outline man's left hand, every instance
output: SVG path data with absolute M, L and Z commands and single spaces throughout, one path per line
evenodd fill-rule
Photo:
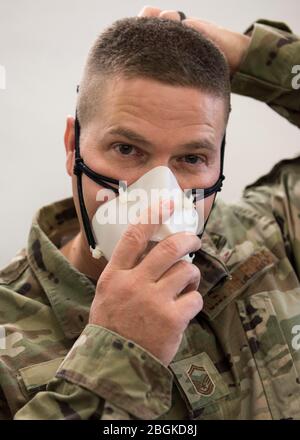
M 189 17 L 181 21 L 183 24 L 192 28 L 202 33 L 206 37 L 213 41 L 218 48 L 223 52 L 227 60 L 232 75 L 237 71 L 248 49 L 250 42 L 250 37 L 224 28 L 212 23 L 192 17 Z M 174 10 L 162 10 L 158 8 L 149 6 L 145 6 L 137 16 L 150 17 L 159 17 L 173 20 L 180 21 L 180 17 L 178 12 Z

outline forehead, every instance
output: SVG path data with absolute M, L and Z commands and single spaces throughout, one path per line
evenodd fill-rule
M 194 123 L 205 122 L 219 125 L 225 118 L 225 106 L 224 99 L 206 91 L 190 87 L 167 84 L 162 83 L 153 79 L 137 77 L 128 79 L 128 78 L 121 77 L 112 79 L 107 81 L 101 97 L 101 110 L 102 116 L 111 117 L 117 112 L 121 113 L 124 112 L 137 116 L 141 116 L 145 117 L 147 114 L 152 118 L 162 123 L 174 121 L 175 125 L 178 121 Z
M 225 104 L 224 99 L 206 91 L 184 86 L 165 84 L 152 79 L 140 77 L 128 78 L 120 77 L 107 80 L 101 94 L 101 98 L 98 102 L 98 106 L 94 114 L 93 122 L 104 129 L 116 124 L 126 123 L 136 128 L 151 129 L 155 128 L 156 131 L 175 135 L 180 130 L 197 131 L 198 129 L 212 131 L 221 136 L 224 130 L 225 116 Z

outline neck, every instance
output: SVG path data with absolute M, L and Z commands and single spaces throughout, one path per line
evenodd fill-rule
M 88 246 L 81 232 L 79 232 L 76 236 L 63 246 L 60 250 L 64 256 L 70 263 L 73 266 L 80 272 L 91 278 L 97 282 L 107 263 L 106 259 L 102 257 L 98 260 L 93 258 Z

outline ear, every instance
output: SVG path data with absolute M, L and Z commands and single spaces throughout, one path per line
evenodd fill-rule
M 74 161 L 75 151 L 75 143 L 74 126 L 75 120 L 73 116 L 67 116 L 66 123 L 65 133 L 64 136 L 64 140 L 66 155 L 66 168 L 67 172 L 71 177 L 73 174 Z

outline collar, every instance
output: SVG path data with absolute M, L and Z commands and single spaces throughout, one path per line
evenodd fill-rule
M 89 311 L 95 292 L 95 286 L 88 278 L 69 263 L 59 250 L 62 245 L 76 234 L 79 230 L 79 224 L 73 200 L 72 198 L 67 198 L 41 208 L 36 214 L 33 219 L 28 239 L 27 252 L 30 266 L 42 287 L 52 307 L 53 311 L 67 338 L 75 338 L 80 334 L 88 321 Z
M 224 261 L 221 257 L 215 244 L 211 237 L 205 229 L 201 240 L 202 244 L 201 249 L 197 252 L 193 263 L 198 266 L 201 272 L 201 278 L 200 282 L 199 291 L 204 298 L 213 288 L 214 288 L 222 281 L 228 278 L 232 278 Z
M 226 205 L 220 198 L 213 208 L 209 221 L 202 238 L 202 255 L 204 251 L 204 260 L 198 262 L 202 276 L 199 289 L 204 298 L 204 306 L 199 315 L 204 316 L 210 320 L 214 320 L 224 308 L 238 297 L 264 273 L 278 264 L 279 259 L 266 245 L 265 240 L 254 240 L 248 232 L 247 225 L 243 225 L 243 215 L 252 218 L 258 228 L 263 227 L 266 219 L 259 219 L 249 210 L 243 211 L 243 207 L 238 205 L 238 212 L 233 205 Z

